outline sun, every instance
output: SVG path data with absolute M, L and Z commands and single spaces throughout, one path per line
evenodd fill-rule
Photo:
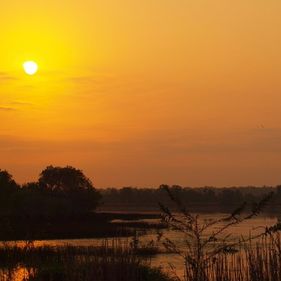
M 38 66 L 36 62 L 32 61 L 27 61 L 23 63 L 23 68 L 26 74 L 31 75 L 32 75 L 36 74 L 38 70 Z

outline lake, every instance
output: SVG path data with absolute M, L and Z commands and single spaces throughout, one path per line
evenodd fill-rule
M 262 231 L 264 227 L 272 225 L 278 221 L 277 217 L 262 216 L 260 217 L 255 217 L 249 221 L 238 224 L 234 226 L 230 229 L 231 234 L 233 239 L 240 237 L 242 235 L 245 237 L 249 236 L 250 234 L 253 235 Z M 161 253 L 151 258 L 151 265 L 163 268 L 166 271 L 170 271 L 170 263 L 174 266 L 176 271 L 179 276 L 182 276 L 184 271 L 184 264 L 182 259 L 175 254 Z M 34 246 L 40 246 L 44 245 L 55 246 L 71 245 L 74 246 L 99 246 L 103 244 L 104 239 L 77 239 L 55 240 L 34 241 Z M 163 237 L 166 237 L 175 242 L 180 249 L 184 249 L 185 246 L 183 234 L 178 232 L 167 230 L 163 230 Z M 152 240 L 156 241 L 157 236 L 156 231 L 150 231 L 144 235 L 140 236 L 139 239 L 141 244 L 148 244 Z M 219 219 L 224 215 L 220 213 L 215 214 L 200 214 L 200 222 L 208 221 L 211 219 Z M 22 268 L 19 268 L 17 281 L 21 281 L 21 277 L 24 273 Z M 124 243 L 129 243 L 133 238 L 117 238 Z M 21 241 L 16 242 L 9 242 L 10 246 L 15 243 L 18 245 L 23 245 L 27 242 Z M 143 221 L 153 223 L 158 221 L 155 219 L 144 219 Z M 160 242 L 157 244 L 159 248 L 164 250 L 163 244 Z M 121 222 L 126 223 L 126 220 Z M 214 229 L 210 230 L 213 231 Z

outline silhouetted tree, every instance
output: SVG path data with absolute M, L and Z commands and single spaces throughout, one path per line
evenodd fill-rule
M 12 192 L 17 190 L 17 188 L 19 188 L 18 184 L 14 181 L 12 175 L 7 172 L 6 170 L 1 170 L 0 168 L 0 191 L 1 193 L 5 192 Z
M 91 181 L 85 176 L 81 170 L 75 168 L 70 166 L 62 167 L 57 167 L 49 166 L 41 172 L 39 179 L 39 185 L 43 188 L 49 190 L 59 190 L 68 192 L 69 191 L 78 191 L 85 190 L 94 189 Z
M 17 191 L 19 191 L 19 186 L 13 179 L 12 175 L 8 173 L 8 172 L 4 170 L 0 170 L 0 212 L 1 216 L 6 216 L 11 214 L 12 210 L 12 206 L 14 205 L 14 201 L 17 194 Z
M 96 208 L 101 197 L 99 192 L 95 189 L 90 179 L 86 177 L 82 171 L 73 167 L 69 166 L 63 167 L 57 167 L 49 166 L 41 172 L 39 179 L 39 186 L 42 191 L 50 192 L 51 196 L 53 197 L 52 203 L 57 207 L 58 202 L 57 198 L 59 197 L 64 203 L 66 209 L 71 209 L 71 213 L 81 213 L 93 210 Z M 54 193 L 56 196 L 56 201 L 54 198 Z
M 29 182 L 27 183 L 26 183 L 22 185 L 22 189 L 32 191 L 38 191 L 40 190 L 40 186 L 38 182 Z
M 10 216 L 12 214 L 16 207 L 16 199 L 18 195 L 20 189 L 18 184 L 14 181 L 13 176 L 8 172 L 4 170 L 0 170 L 0 227 L 1 229 L 9 227 L 7 225 L 7 220 L 6 218 Z M 5 217 L 4 221 L 1 219 Z
M 278 200 L 281 200 L 281 187 L 279 184 L 276 188 L 276 196 Z
M 234 207 L 239 205 L 239 202 L 243 201 L 243 198 L 241 193 L 240 190 L 236 189 L 229 189 L 225 188 L 220 194 L 220 200 L 221 206 L 227 209 L 231 209 Z

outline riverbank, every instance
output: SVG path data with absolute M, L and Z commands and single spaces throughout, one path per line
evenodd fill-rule
M 136 230 L 146 231 L 147 230 L 164 227 L 159 223 L 152 223 L 144 222 L 143 220 L 159 219 L 159 214 L 149 214 L 135 213 L 131 214 L 119 213 L 88 213 L 81 215 L 48 217 L 35 216 L 31 217 L 0 217 L 0 225 L 1 229 L 0 236 L 0 240 L 4 241 L 27 240 L 65 239 L 94 238 L 126 237 L 133 236 Z M 115 223 L 111 221 L 120 221 Z M 123 223 L 126 221 L 130 223 Z

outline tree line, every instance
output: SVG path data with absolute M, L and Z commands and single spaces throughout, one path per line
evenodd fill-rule
M 61 167 L 49 166 L 41 172 L 37 181 L 28 183 L 21 185 L 15 182 L 12 175 L 7 170 L 0 170 L 0 217 L 45 217 L 68 216 L 80 214 L 95 210 L 101 198 L 100 194 L 93 185 L 89 178 L 86 177 L 82 171 L 71 166 Z
M 102 196 L 102 205 L 101 209 L 106 210 L 139 210 L 146 210 L 157 211 L 159 207 L 158 203 L 160 202 L 168 206 L 172 207 L 169 199 L 166 194 L 165 189 L 167 188 L 191 210 L 196 211 L 207 211 L 228 212 L 239 206 L 244 202 L 246 202 L 250 208 L 264 197 L 268 193 L 273 192 L 273 197 L 270 206 L 270 210 L 273 212 L 279 211 L 279 207 L 281 206 L 281 186 L 272 187 L 270 186 L 256 187 L 252 186 L 246 187 L 223 187 L 219 188 L 215 187 L 197 187 L 199 188 L 184 187 L 177 185 L 170 186 L 166 185 L 161 185 L 157 188 L 145 188 L 125 187 L 120 189 L 110 188 L 99 190 Z
M 273 198 L 270 207 L 270 211 L 275 212 L 280 210 L 281 202 L 281 186 L 271 187 L 272 186 L 255 187 L 251 186 L 247 187 L 226 187 L 224 188 L 208 187 L 193 188 L 189 187 L 161 185 L 157 188 L 141 188 L 131 187 L 99 189 L 95 188 L 90 179 L 86 177 L 82 171 L 70 166 L 62 167 L 48 166 L 41 172 L 37 181 L 28 183 L 21 185 L 15 182 L 12 175 L 8 171 L 0 169 L 0 217 L 18 217 L 22 216 L 27 217 L 48 217 L 69 216 L 85 214 L 96 210 L 98 206 L 100 211 L 116 211 L 120 210 L 125 211 L 159 211 L 159 202 L 171 207 L 170 202 L 165 191 L 167 188 L 187 206 L 190 210 L 199 211 L 220 211 L 227 212 L 240 205 L 244 202 L 248 203 L 249 207 L 260 201 L 268 193 L 273 192 Z

